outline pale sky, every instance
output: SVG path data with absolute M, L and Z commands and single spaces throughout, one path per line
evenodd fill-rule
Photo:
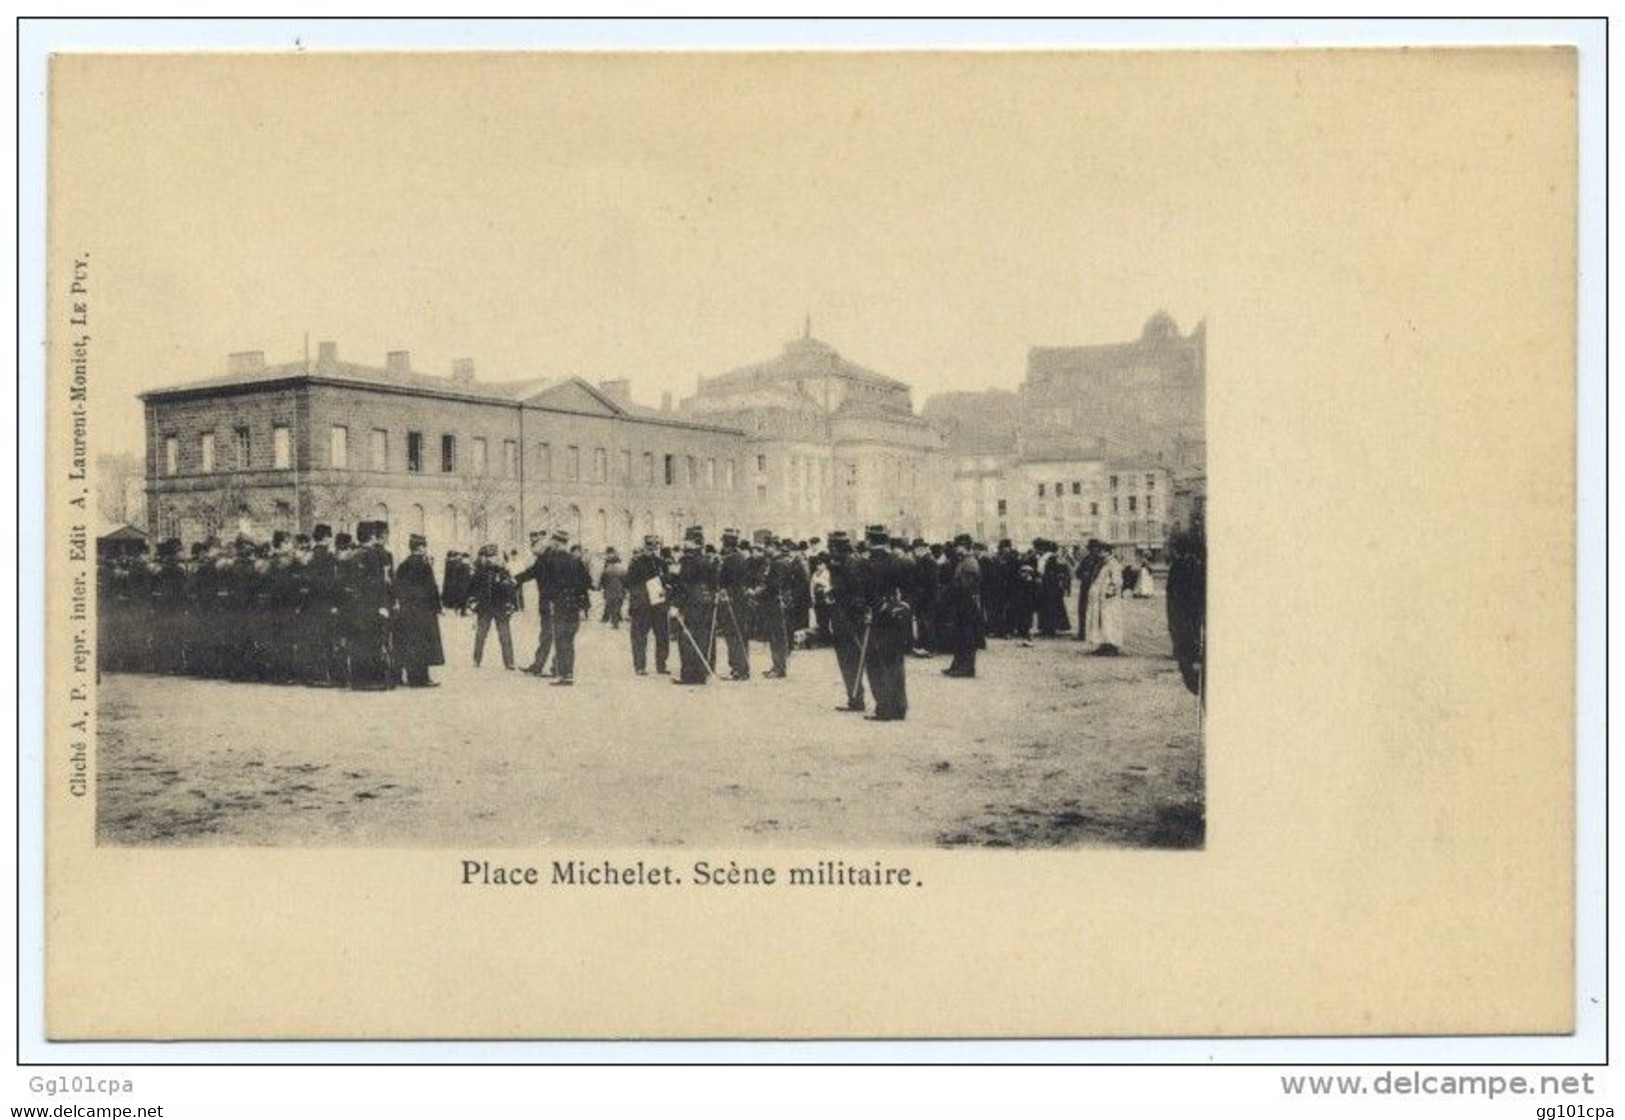
M 81 59 L 57 71 L 58 165 L 92 201 L 63 230 L 91 250 L 99 447 L 139 449 L 142 420 L 134 391 L 222 373 L 228 351 L 263 349 L 271 363 L 299 358 L 305 337 L 337 340 L 342 357 L 381 365 L 386 349 L 410 349 L 416 369 L 444 374 L 455 357 L 472 357 L 482 378 L 578 374 L 592 379 L 629 378 L 640 402 L 692 392 L 696 377 L 774 356 L 811 313 L 815 333 L 851 359 L 913 384 L 917 406 L 937 390 L 1017 386 L 1029 346 L 1131 339 L 1151 312 L 1166 307 L 1186 330 L 1207 311 L 1204 282 L 1181 241 L 1204 216 L 1204 193 L 1167 174 L 1163 135 L 1184 110 L 1107 98 L 1117 66 L 1068 58 L 845 56 L 400 56 Z

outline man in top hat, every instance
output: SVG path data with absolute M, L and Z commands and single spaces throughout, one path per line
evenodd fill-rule
M 889 537 L 882 526 L 872 526 L 867 533 L 870 554 L 867 591 L 871 633 L 866 664 L 867 682 L 874 701 L 873 721 L 904 720 L 907 714 L 906 657 L 912 645 L 913 619 L 904 596 L 914 579 L 915 571 L 912 560 L 901 553 L 902 540 Z
M 671 589 L 675 608 L 680 665 L 679 677 L 672 683 L 683 685 L 704 685 L 714 672 L 716 657 L 715 639 L 719 606 L 717 596 L 720 574 L 720 564 L 715 557 L 705 555 L 702 529 L 696 526 L 686 530 L 677 573 Z
M 722 535 L 722 550 L 720 560 L 718 610 L 720 616 L 719 623 L 726 647 L 731 681 L 749 680 L 751 674 L 748 643 L 749 561 L 741 546 L 740 535 L 737 529 L 724 529 Z
M 650 636 L 653 636 L 656 672 L 665 676 L 669 671 L 667 667 L 670 637 L 669 602 L 670 597 L 665 564 L 661 556 L 661 539 L 653 534 L 643 537 L 643 547 L 631 560 L 626 570 L 625 582 L 630 604 L 630 635 L 633 663 L 636 675 L 647 675 L 647 654 Z
M 438 619 L 442 606 L 441 596 L 427 552 L 427 538 L 413 533 L 409 538 L 409 554 L 394 573 L 397 610 L 394 625 L 394 653 L 408 687 L 436 687 L 429 674 L 430 667 L 445 664 Z
M 868 561 L 853 548 L 849 535 L 842 529 L 829 533 L 829 577 L 830 629 L 847 702 L 836 710 L 861 713 L 867 710 L 864 675 L 870 637 L 868 610 Z

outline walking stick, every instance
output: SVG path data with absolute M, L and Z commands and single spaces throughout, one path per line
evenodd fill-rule
M 865 628 L 860 649 L 860 658 L 857 669 L 855 686 L 849 691 L 849 703 L 853 704 L 857 703 L 857 697 L 863 686 L 867 650 L 872 624 L 872 620 L 866 617 Z
M 736 636 L 742 645 L 748 645 L 740 627 L 737 616 L 732 607 L 731 597 L 727 599 L 727 605 L 729 606 L 730 618 Z
M 690 645 L 705 667 L 709 676 L 714 677 L 716 673 L 700 648 L 683 620 L 680 609 L 673 614 L 684 637 L 688 638 Z

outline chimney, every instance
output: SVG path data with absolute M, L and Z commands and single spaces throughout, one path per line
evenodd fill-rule
M 335 341 L 319 341 L 316 365 L 317 371 L 330 372 L 336 369 L 338 361 L 337 345 Z
M 264 351 L 245 351 L 228 354 L 228 373 L 232 375 L 241 375 L 255 373 L 265 369 Z
M 615 379 L 598 382 L 599 388 L 616 403 L 624 407 L 631 405 L 630 379 Z
M 398 377 L 407 375 L 411 372 L 410 361 L 410 352 L 405 350 L 388 351 L 386 358 L 386 371 L 389 375 Z
M 672 393 L 669 391 L 663 391 L 661 398 L 661 412 L 666 413 L 672 412 Z
M 461 358 L 453 360 L 451 380 L 456 383 L 465 384 L 472 383 L 475 379 L 475 369 L 474 360 L 467 358 Z

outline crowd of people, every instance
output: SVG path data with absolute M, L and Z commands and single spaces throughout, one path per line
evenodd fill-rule
M 100 669 L 369 690 L 437 686 L 429 671 L 446 660 L 439 626 L 445 613 L 474 618 L 473 663 L 480 666 L 494 628 L 505 670 L 517 670 L 511 618 L 525 608 L 526 585 L 533 585 L 539 621 L 538 649 L 522 671 L 570 687 L 576 676 L 575 638 L 598 592 L 603 625 L 628 628 L 634 674 L 672 675 L 671 652 L 677 650 L 674 684 L 692 687 L 753 678 L 753 642 L 766 646 L 768 680 L 787 677 L 793 649 L 833 645 L 841 678 L 841 711 L 868 712 L 878 721 L 907 718 L 906 659 L 951 653 L 944 677 L 974 679 L 978 652 L 991 640 L 1077 639 L 1098 657 L 1123 653 L 1125 600 L 1153 595 L 1155 577 L 1142 552 L 1125 556 L 1098 539 L 1073 548 L 1040 538 L 1021 551 L 1004 539 L 992 550 L 962 534 L 947 542 L 910 541 L 871 525 L 858 540 L 838 529 L 825 539 L 795 540 L 725 529 L 716 545 L 692 527 L 674 549 L 652 535 L 624 562 L 614 548 L 592 559 L 562 531 L 532 533 L 529 564 L 489 543 L 473 554 L 449 552 L 437 577 L 423 536 L 412 534 L 399 565 L 389 549 L 387 524 L 362 521 L 353 537 L 318 524 L 308 536 L 277 533 L 270 542 L 201 542 L 184 556 L 179 541 L 99 564 Z M 1205 634 L 1205 547 L 1199 526 L 1169 539 L 1165 589 L 1169 632 L 1185 685 L 1200 695 Z

